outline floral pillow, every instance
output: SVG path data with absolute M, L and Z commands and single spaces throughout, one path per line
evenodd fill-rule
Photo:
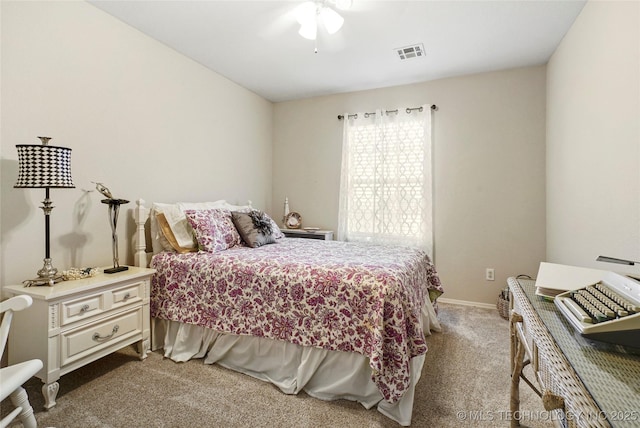
M 187 220 L 192 227 L 200 250 L 208 252 L 215 252 L 222 251 L 241 244 L 241 238 L 233 223 L 230 211 L 225 209 L 209 209 L 205 210 L 186 210 L 185 213 Z

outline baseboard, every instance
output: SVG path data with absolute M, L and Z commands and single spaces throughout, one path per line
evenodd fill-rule
M 467 301 L 454 299 L 442 298 L 438 298 L 437 301 L 442 303 L 449 304 L 465 306 L 469 306 L 487 309 L 496 309 L 496 305 L 492 304 L 477 302 Z

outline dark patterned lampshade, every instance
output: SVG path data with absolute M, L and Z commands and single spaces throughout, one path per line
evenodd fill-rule
M 52 285 L 61 280 L 62 276 L 58 274 L 58 270 L 52 265 L 50 253 L 50 216 L 53 206 L 50 196 L 50 188 L 75 188 L 72 181 L 70 164 L 71 158 L 71 149 L 63 147 L 47 145 L 51 137 L 37 137 L 42 141 L 42 145 L 17 145 L 18 157 L 18 179 L 14 188 L 45 188 L 45 197 L 40 208 L 43 210 L 45 221 L 45 255 L 43 268 L 39 270 L 37 279 L 24 281 L 26 285 Z
M 63 147 L 53 146 L 47 145 L 43 139 L 43 144 L 39 145 L 17 145 L 19 167 L 18 174 L 18 179 L 14 187 L 17 188 L 74 188 L 71 173 L 71 149 Z

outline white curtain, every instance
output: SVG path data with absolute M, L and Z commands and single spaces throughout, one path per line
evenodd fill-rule
M 338 239 L 346 241 L 360 241 L 410 246 L 424 249 L 432 258 L 433 246 L 432 215 L 431 110 L 430 106 L 425 105 L 420 109 L 390 111 L 376 110 L 374 114 L 361 113 L 344 115 L 343 146 L 339 210 Z

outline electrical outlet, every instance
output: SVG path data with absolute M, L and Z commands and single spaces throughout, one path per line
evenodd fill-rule
M 486 268 L 485 277 L 486 280 L 490 281 L 494 281 L 495 279 L 495 273 L 494 268 Z

